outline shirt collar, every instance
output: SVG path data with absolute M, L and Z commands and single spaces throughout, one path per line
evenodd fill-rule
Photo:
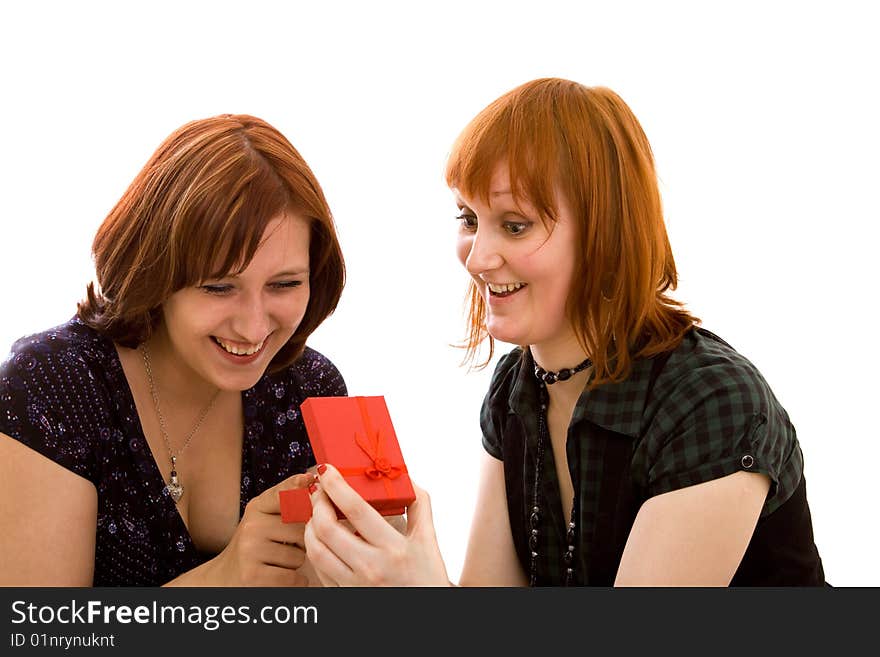
M 584 419 L 615 432 L 634 437 L 641 435 L 645 407 L 649 392 L 652 367 L 655 358 L 643 358 L 634 362 L 630 374 L 624 381 L 602 385 L 595 389 L 583 391 L 575 407 L 572 417 L 572 425 Z M 525 415 L 537 413 L 539 404 L 538 382 L 534 374 L 534 362 L 529 351 L 525 349 L 520 358 L 520 367 L 512 386 L 508 401 L 509 409 L 515 413 Z

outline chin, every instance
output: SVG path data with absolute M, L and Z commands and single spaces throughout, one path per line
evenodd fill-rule
M 512 327 L 496 326 L 489 324 L 487 327 L 487 331 L 492 338 L 498 341 L 514 345 L 520 345 L 529 344 L 525 341 L 525 337 L 521 331 L 515 331 Z
M 241 392 L 254 387 L 265 372 L 265 369 L 254 375 L 245 377 L 241 375 L 233 377 L 232 376 L 220 377 L 215 381 L 215 385 L 222 390 L 230 392 Z

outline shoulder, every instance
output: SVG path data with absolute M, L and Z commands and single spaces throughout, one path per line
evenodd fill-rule
M 492 376 L 489 388 L 484 398 L 480 413 L 480 422 L 483 447 L 489 454 L 498 459 L 502 459 L 504 436 L 505 417 L 508 413 L 516 385 L 525 364 L 523 350 L 518 347 L 501 357 L 496 366 Z
M 775 411 L 781 408 L 770 387 L 755 365 L 726 342 L 711 332 L 701 328 L 695 328 L 687 334 L 677 348 L 671 352 L 663 369 L 657 378 L 653 396 L 661 411 L 678 416 L 686 415 L 698 408 L 715 408 L 721 416 Z
M 120 386 L 114 368 L 119 368 L 112 342 L 76 319 L 65 324 L 18 340 L 0 367 L 0 396 L 5 412 L 0 415 L 0 431 L 32 448 L 80 475 L 90 479 L 94 463 L 92 443 L 107 424 L 108 410 Z
M 657 377 L 646 412 L 645 448 L 655 493 L 698 483 L 743 470 L 768 474 L 771 480 L 771 490 L 764 513 L 772 511 L 788 498 L 798 483 L 802 472 L 802 457 L 794 428 L 786 412 L 755 365 L 722 339 L 705 329 L 696 328 L 687 334 L 680 345 L 670 353 L 663 369 Z
M 266 376 L 270 384 L 279 382 L 290 383 L 298 387 L 303 398 L 313 396 L 347 396 L 346 384 L 339 370 L 329 358 L 312 348 L 306 347 L 300 357 L 292 364 L 283 370 Z
M 23 337 L 15 342 L 0 366 L 0 377 L 23 377 L 29 379 L 61 371 L 82 373 L 108 366 L 111 359 L 112 342 L 77 319 L 73 319 L 63 324 L 44 331 Z
M 492 405 L 506 404 L 508 400 L 522 369 L 525 365 L 524 353 L 522 348 L 516 347 L 499 359 L 492 376 L 486 401 Z

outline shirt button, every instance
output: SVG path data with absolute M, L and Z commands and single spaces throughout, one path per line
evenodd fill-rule
M 754 458 L 750 455 L 747 454 L 742 457 L 741 461 L 742 467 L 747 469 L 751 468 L 754 464 Z

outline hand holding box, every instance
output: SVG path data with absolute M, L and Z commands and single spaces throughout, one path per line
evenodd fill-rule
M 300 407 L 316 462 L 333 464 L 347 481 L 368 503 L 385 516 L 401 515 L 416 498 L 384 398 L 380 396 L 368 397 L 314 397 L 306 399 Z M 312 513 L 307 491 L 301 489 L 280 492 L 282 518 L 283 522 L 306 522 Z

